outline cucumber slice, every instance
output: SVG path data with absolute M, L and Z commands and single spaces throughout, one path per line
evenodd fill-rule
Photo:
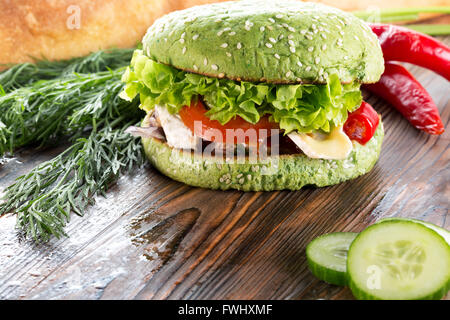
M 349 250 L 347 264 L 349 286 L 354 296 L 358 299 L 408 300 L 417 299 L 440 299 L 447 293 L 450 280 L 450 247 L 442 237 L 434 231 L 422 224 L 404 219 L 392 219 L 371 225 L 358 235 L 352 243 Z
M 384 218 L 378 221 L 377 223 L 385 221 L 399 220 L 402 221 L 410 221 L 414 222 L 419 223 L 433 230 L 446 240 L 447 244 L 449 244 L 450 246 L 450 231 L 447 230 L 434 224 L 420 220 L 411 218 L 390 217 L 388 218 Z
M 332 233 L 323 235 L 315 239 L 309 243 L 306 249 L 307 262 L 310 270 L 316 277 L 328 283 L 343 286 L 347 284 L 347 274 L 346 270 L 347 252 L 352 242 L 358 234 L 349 232 L 341 232 L 337 233 Z

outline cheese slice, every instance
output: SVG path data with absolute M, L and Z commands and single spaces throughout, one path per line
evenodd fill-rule
M 156 105 L 155 108 L 155 115 L 160 123 L 164 131 L 168 145 L 174 148 L 183 149 L 195 149 L 196 145 L 196 138 L 191 131 L 182 121 L 179 116 L 170 114 L 166 108 L 162 106 Z
M 328 135 L 318 134 L 308 134 L 296 132 L 293 132 L 287 135 L 308 157 L 319 159 L 332 159 L 337 160 L 346 159 L 352 151 L 352 143 L 348 136 L 343 131 L 342 126 L 334 128 Z

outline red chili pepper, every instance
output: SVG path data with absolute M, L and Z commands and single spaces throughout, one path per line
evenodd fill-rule
M 371 29 L 377 35 L 382 48 L 385 61 L 395 61 L 408 62 L 432 70 L 441 75 L 450 81 L 450 48 L 444 44 L 427 35 L 402 27 L 385 24 L 372 24 Z
M 440 117 L 439 112 L 430 95 L 405 67 L 397 64 L 387 62 L 385 65 L 385 71 L 379 82 L 374 84 L 364 85 L 365 88 L 389 102 L 415 127 L 428 133 L 438 135 L 444 133 L 444 127 Z
M 349 113 L 348 118 L 343 127 L 344 131 L 351 140 L 357 140 L 360 144 L 365 145 L 374 135 L 379 123 L 379 117 L 376 111 L 372 107 L 371 105 L 363 101 L 360 107 L 356 111 Z

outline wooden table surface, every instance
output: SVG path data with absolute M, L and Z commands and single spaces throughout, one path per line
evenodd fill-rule
M 326 284 L 316 279 L 307 269 L 305 250 L 307 243 L 317 236 L 334 231 L 360 231 L 380 218 L 395 216 L 419 218 L 450 229 L 449 201 L 450 197 L 449 147 L 450 129 L 450 85 L 446 80 L 427 70 L 408 66 L 430 93 L 439 107 L 446 131 L 441 137 L 431 136 L 417 131 L 391 107 L 381 100 L 365 93 L 368 100 L 383 117 L 386 134 L 380 160 L 371 172 L 355 180 L 325 188 L 308 187 L 300 191 L 255 192 L 215 191 L 193 188 L 171 180 L 149 166 L 140 169 L 131 177 L 124 177 L 82 217 L 74 215 L 67 228 L 69 237 L 38 245 L 20 238 L 14 229 L 16 217 L 7 215 L 0 218 L 0 299 L 352 299 L 349 289 Z M 29 149 L 22 151 L 0 167 L 0 192 L 16 178 L 39 163 L 57 154 L 61 149 L 38 151 Z M 440 38 L 450 45 L 450 37 Z

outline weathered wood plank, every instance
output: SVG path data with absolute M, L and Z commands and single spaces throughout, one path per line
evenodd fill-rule
M 429 71 L 415 67 L 409 67 L 432 95 L 439 107 L 447 132 L 439 137 L 430 136 L 414 129 L 394 110 L 378 98 L 367 95 L 368 101 L 382 114 L 386 132 L 386 137 L 379 162 L 370 173 L 353 181 L 322 189 L 308 188 L 295 192 L 289 191 L 249 193 L 233 191 L 222 192 L 192 188 L 166 178 L 148 166 L 139 170 L 131 177 L 123 178 L 82 217 L 74 216 L 67 229 L 70 237 L 38 245 L 19 239 L 14 230 L 15 217 L 9 215 L 0 218 L 0 299 L 33 299 L 37 298 L 72 299 L 259 299 L 350 299 L 352 294 L 346 289 L 328 285 L 315 279 L 308 271 L 304 251 L 307 243 L 317 236 L 331 231 L 359 231 L 381 217 L 394 216 L 417 217 L 450 228 L 449 211 L 449 144 L 450 116 L 449 83 Z M 14 179 L 38 163 L 58 153 L 59 149 L 37 151 L 29 149 L 16 159 L 4 164 L 0 170 L 0 192 Z M 450 44 L 450 36 L 444 40 Z

